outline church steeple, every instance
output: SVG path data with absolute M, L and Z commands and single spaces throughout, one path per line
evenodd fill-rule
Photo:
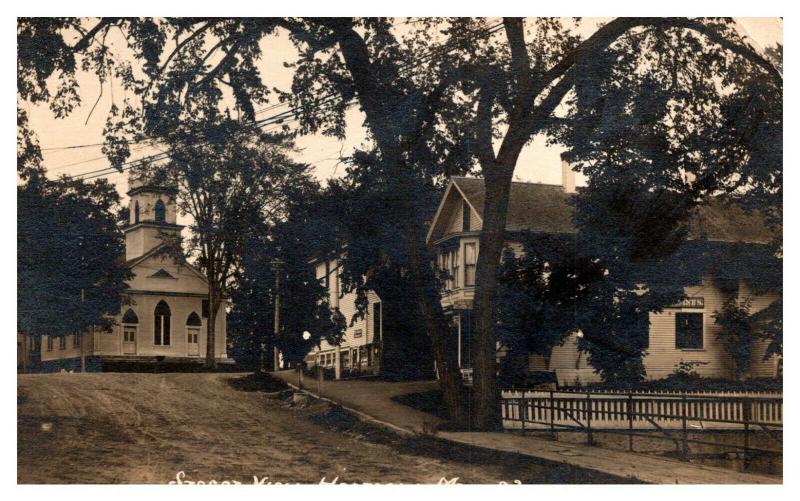
M 134 259 L 148 252 L 162 243 L 162 234 L 179 234 L 183 226 L 176 224 L 177 217 L 176 202 L 177 189 L 162 182 L 154 182 L 131 176 L 129 181 L 130 189 L 127 194 L 130 198 L 130 215 L 129 224 L 124 230 L 126 238 L 126 260 Z

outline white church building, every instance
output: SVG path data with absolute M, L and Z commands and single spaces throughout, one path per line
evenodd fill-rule
M 116 363 L 193 362 L 200 363 L 205 360 L 208 322 L 208 285 L 204 275 L 184 259 L 177 259 L 165 253 L 164 237 L 178 237 L 184 226 L 177 224 L 176 201 L 177 189 L 143 183 L 132 178 L 130 185 L 130 219 L 124 229 L 126 250 L 124 261 L 134 276 L 127 282 L 129 287 L 120 299 L 121 308 L 110 331 L 96 329 L 92 332 L 64 337 L 58 336 L 42 336 L 41 345 L 33 347 L 30 351 L 39 352 L 42 369 L 72 368 L 78 365 L 82 355 L 92 361 L 92 369 L 97 370 Z M 223 304 L 216 318 L 214 352 L 218 361 L 226 361 L 226 312 Z

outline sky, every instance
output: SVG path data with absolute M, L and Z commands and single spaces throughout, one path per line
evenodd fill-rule
M 77 75 L 82 103 L 71 115 L 63 119 L 55 119 L 47 107 L 24 104 L 29 114 L 30 124 L 37 135 L 43 151 L 44 164 L 51 176 L 83 174 L 105 168 L 109 165 L 99 146 L 80 148 L 64 148 L 69 146 L 103 143 L 102 131 L 111 105 L 123 98 L 123 88 L 112 80 L 101 88 L 94 74 L 81 73 Z M 299 149 L 296 159 L 313 165 L 316 177 L 322 181 L 343 175 L 344 167 L 340 160 L 340 156 L 347 156 L 354 148 L 364 143 L 363 114 L 355 107 L 351 107 L 346 116 L 346 139 L 342 141 L 319 135 L 301 137 L 296 141 Z M 522 151 L 515 173 L 515 180 L 551 184 L 561 184 L 560 147 L 547 146 L 545 136 L 538 136 Z M 276 36 L 262 42 L 265 56 L 261 67 L 271 86 L 286 90 L 290 89 L 292 69 L 283 68 L 283 61 L 294 61 L 296 53 L 287 36 Z M 761 49 L 783 41 L 783 21 L 778 18 L 736 18 L 740 32 Z M 141 144 L 132 146 L 132 160 L 160 152 L 157 148 Z M 610 18 L 587 18 L 582 21 L 580 32 L 585 36 L 589 36 L 599 23 Z M 123 195 L 127 189 L 127 174 L 114 173 L 108 177 Z M 258 119 L 271 115 L 275 110 L 256 115 Z M 584 181 L 578 175 L 577 184 L 581 185 Z

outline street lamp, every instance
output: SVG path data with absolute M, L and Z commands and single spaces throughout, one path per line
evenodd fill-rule
M 303 380 L 305 364 L 305 358 L 299 362 L 297 366 L 298 376 L 298 388 L 302 390 L 303 388 Z M 311 333 L 307 330 L 302 333 L 302 340 L 308 341 L 311 337 Z
M 279 356 L 279 351 L 277 345 L 277 340 L 280 328 L 280 273 L 285 262 L 279 258 L 276 258 L 270 261 L 271 270 L 275 273 L 275 291 L 274 306 L 275 310 L 274 315 L 274 328 L 273 351 L 273 367 L 275 371 L 279 370 L 280 361 Z

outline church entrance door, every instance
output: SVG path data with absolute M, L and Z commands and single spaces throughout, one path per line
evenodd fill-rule
M 199 343 L 198 341 L 200 328 L 188 328 L 188 337 L 187 341 L 188 347 L 188 356 L 199 356 Z
M 123 354 L 136 354 L 136 327 L 132 326 L 124 326 L 123 331 Z

